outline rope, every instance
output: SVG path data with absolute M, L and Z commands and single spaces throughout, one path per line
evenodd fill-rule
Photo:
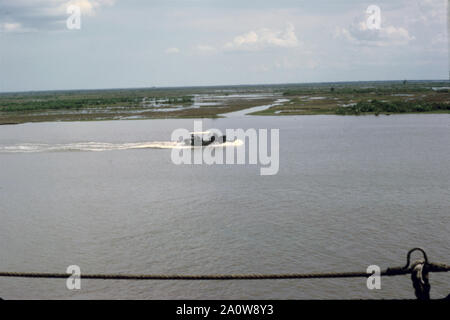
M 223 274 L 203 275 L 157 274 L 83 274 L 79 277 L 85 279 L 120 280 L 266 280 L 271 279 L 275 280 L 280 279 L 306 279 L 329 278 L 347 278 L 368 277 L 372 275 L 365 272 L 331 272 L 327 273 L 305 273 L 301 274 L 297 273 L 283 274 Z M 67 278 L 71 275 L 66 273 L 45 273 L 23 272 L 0 272 L 0 277 L 31 278 Z M 394 268 L 389 268 L 381 272 L 379 276 L 393 276 L 411 274 L 413 269 L 406 267 L 398 267 Z M 450 265 L 431 263 L 427 263 L 428 272 L 446 272 L 450 271 Z
M 427 266 L 424 260 L 418 260 L 413 264 L 412 269 L 411 278 L 415 292 L 416 298 L 419 300 L 430 300 L 430 291 L 431 287 L 429 281 Z

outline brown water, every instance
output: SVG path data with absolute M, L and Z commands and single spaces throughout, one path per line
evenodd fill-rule
M 77 264 L 84 273 L 255 273 L 350 271 L 364 271 L 368 265 L 377 264 L 382 268 L 404 265 L 407 250 L 416 246 L 425 247 L 431 261 L 450 263 L 450 115 L 395 115 L 390 117 L 361 116 L 241 117 L 204 121 L 204 128 L 280 128 L 280 170 L 276 176 L 260 176 L 258 165 L 176 166 L 170 160 L 170 149 L 140 148 L 120 148 L 91 151 L 66 147 L 83 144 L 123 146 L 129 144 L 158 143 L 170 140 L 171 130 L 182 127 L 192 130 L 193 120 L 154 120 L 28 124 L 0 127 L 0 271 L 65 272 L 68 265 Z M 7 299 L 62 298 L 163 299 L 170 298 L 273 299 L 414 298 L 409 276 L 382 278 L 382 290 L 368 291 L 364 279 L 237 281 L 114 281 L 82 280 L 81 291 L 67 291 L 64 280 L 26 279 L 0 279 L 0 297 Z M 431 274 L 432 298 L 449 295 L 450 276 L 446 274 Z

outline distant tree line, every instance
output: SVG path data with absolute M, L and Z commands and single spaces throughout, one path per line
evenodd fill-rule
M 368 101 L 359 101 L 356 105 L 344 107 L 338 107 L 336 110 L 336 114 L 347 115 L 354 115 L 366 113 L 372 113 L 376 114 L 383 113 L 408 113 L 421 112 L 444 111 L 450 111 L 450 103 L 446 102 L 435 102 L 413 101 L 387 101 L 372 100 Z
M 405 86 L 375 87 L 369 87 L 365 88 L 357 87 L 354 88 L 350 87 L 339 87 L 319 88 L 291 89 L 283 91 L 283 96 L 295 96 L 309 94 L 329 93 L 336 94 L 381 94 L 381 95 L 405 93 L 426 92 L 432 90 L 429 88 L 404 85 Z
M 84 98 L 58 99 L 33 99 L 18 101 L 0 101 L 0 111 L 7 112 L 30 111 L 68 109 L 79 109 L 97 107 L 104 107 L 122 105 L 130 107 L 139 106 L 142 101 L 142 97 L 128 97 L 106 97 Z M 170 104 L 181 103 L 185 104 L 194 102 L 191 96 L 183 96 L 181 97 L 170 97 L 166 98 L 159 97 L 155 98 L 151 97 L 147 99 L 153 99 L 162 104 Z

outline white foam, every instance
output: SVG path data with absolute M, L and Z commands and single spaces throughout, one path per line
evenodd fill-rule
M 30 143 L 11 145 L 0 145 L 0 153 L 25 153 L 48 152 L 66 152 L 75 151 L 96 152 L 118 150 L 143 149 L 153 149 L 196 148 L 202 148 L 202 146 L 189 146 L 181 142 L 165 141 L 151 141 L 147 142 L 123 143 L 88 142 L 82 142 L 62 144 L 52 144 Z M 223 147 L 238 146 L 244 144 L 240 139 L 232 142 L 227 141 L 227 142 L 219 144 L 212 144 L 206 147 Z

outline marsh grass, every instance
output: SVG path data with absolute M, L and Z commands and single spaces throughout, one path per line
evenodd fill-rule
M 253 114 L 258 115 L 316 115 L 325 114 L 348 115 L 406 113 L 450 113 L 450 96 L 448 92 L 448 82 L 433 82 L 401 83 L 397 82 L 391 85 L 385 83 L 375 84 L 371 83 L 359 86 L 351 85 L 323 85 L 312 88 L 304 87 L 285 90 L 282 95 L 290 100 L 281 106 L 276 106 Z
M 49 121 L 75 121 L 164 118 L 217 118 L 222 114 L 262 105 L 272 104 L 280 96 L 287 98 L 287 102 L 252 114 L 259 115 L 315 115 L 326 114 L 349 115 L 391 113 L 449 113 L 450 97 L 448 90 L 449 82 L 441 81 L 420 81 L 410 82 L 396 81 L 394 82 L 371 82 L 337 83 L 268 85 L 209 87 L 159 88 L 101 90 L 48 91 L 38 92 L 0 93 L 0 124 Z M 194 97 L 199 94 L 207 94 L 207 102 L 219 102 L 218 96 L 228 97 L 216 105 L 191 107 L 195 101 Z M 237 94 L 253 94 L 256 93 L 269 95 L 269 97 L 251 100 L 233 96 Z

